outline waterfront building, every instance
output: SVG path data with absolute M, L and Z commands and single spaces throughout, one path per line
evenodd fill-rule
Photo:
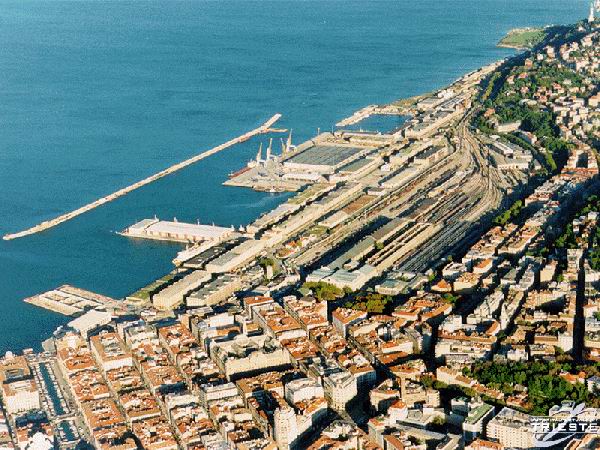
M 191 292 L 210 280 L 211 276 L 209 273 L 198 270 L 188 274 L 171 285 L 165 288 L 152 296 L 152 303 L 155 308 L 162 311 L 168 311 L 173 309 L 180 304 L 184 302 L 185 297 Z
M 192 224 L 175 221 L 163 221 L 156 218 L 152 219 L 145 219 L 135 224 L 128 227 L 122 234 L 132 237 L 190 243 L 209 242 L 220 242 L 231 236 L 235 231 L 233 227 L 229 228 L 212 225 Z
M 250 239 L 242 242 L 218 257 L 206 264 L 205 270 L 211 273 L 220 273 L 229 272 L 237 268 L 258 255 L 266 246 L 266 242 L 259 240 Z
M 15 414 L 33 410 L 39 409 L 41 405 L 40 393 L 36 381 L 34 380 L 32 372 L 24 356 L 14 356 L 12 353 L 8 353 L 0 362 L 0 377 L 2 396 L 6 410 L 8 414 Z
M 242 282 L 240 277 L 236 275 L 226 274 L 219 274 L 218 276 L 187 296 L 186 301 L 187 308 L 193 308 L 205 306 L 211 306 L 220 303 L 228 298 L 242 287 Z
M 75 330 L 85 338 L 89 337 L 90 333 L 105 325 L 109 324 L 113 318 L 112 314 L 106 311 L 101 311 L 92 309 L 73 320 L 68 323 L 69 328 Z
M 2 396 L 5 407 L 8 414 L 15 414 L 38 409 L 41 407 L 40 393 L 36 383 L 33 379 L 29 378 L 19 379 L 9 381 L 4 381 L 2 385 Z

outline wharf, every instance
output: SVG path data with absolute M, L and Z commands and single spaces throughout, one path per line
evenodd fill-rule
M 98 294 L 68 285 L 64 285 L 52 290 L 22 300 L 26 303 L 41 307 L 57 313 L 69 316 L 77 316 L 82 314 L 91 309 L 122 309 L 123 304 L 109 297 Z
M 336 123 L 336 127 L 339 128 L 356 124 L 366 119 L 372 115 L 403 115 L 407 113 L 405 109 L 397 105 L 392 104 L 388 105 L 369 105 L 357 111 L 350 116 Z
M 139 238 L 184 243 L 219 242 L 232 236 L 235 232 L 234 227 L 222 227 L 214 225 L 194 224 L 175 221 L 163 221 L 156 218 L 152 219 L 145 219 L 137 223 L 130 226 L 118 234 L 132 238 Z

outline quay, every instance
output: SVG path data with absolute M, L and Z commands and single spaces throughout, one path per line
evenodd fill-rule
M 116 199 L 157 180 L 182 169 L 234 145 L 248 140 L 256 135 L 268 133 L 272 131 L 272 125 L 281 118 L 281 114 L 275 114 L 266 122 L 262 125 L 246 133 L 217 146 L 181 162 L 175 164 L 157 173 L 106 196 L 85 205 L 77 209 L 19 232 L 4 235 L 3 240 L 10 240 L 19 238 L 38 233 L 63 223 L 100 206 Z
M 69 316 L 78 316 L 90 310 L 123 309 L 124 305 L 120 302 L 111 298 L 82 289 L 68 285 L 64 285 L 55 289 L 24 299 L 23 301 L 30 304 L 50 310 L 57 313 Z
M 337 128 L 353 125 L 362 121 L 373 115 L 399 115 L 407 113 L 402 108 L 392 104 L 388 105 L 369 105 L 357 111 L 350 116 L 336 123 Z
M 227 228 L 214 225 L 194 224 L 175 221 L 163 221 L 155 217 L 154 219 L 145 219 L 130 226 L 118 234 L 128 237 L 185 243 L 219 242 L 228 238 L 235 233 L 235 229 L 232 227 Z
M 363 120 L 368 117 L 375 112 L 378 106 L 376 105 L 369 105 L 355 112 L 350 116 L 336 123 L 336 127 L 342 127 L 355 124 Z

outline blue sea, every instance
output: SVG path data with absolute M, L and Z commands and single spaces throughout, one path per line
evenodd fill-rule
M 426 92 L 446 85 L 464 73 L 513 53 L 494 45 L 510 28 L 572 22 L 586 17 L 588 0 L 339 0 L 99 1 L 1 0 L 0 5 L 0 234 L 18 231 L 82 205 L 255 127 L 277 111 L 285 115 L 279 125 L 293 129 L 295 143 L 313 135 L 318 128 L 327 129 L 360 107 Z M 226 225 L 247 223 L 287 198 L 283 196 L 221 186 L 229 173 L 242 167 L 257 152 L 259 137 L 219 154 L 44 233 L 9 242 L 0 241 L 0 352 L 35 347 L 69 318 L 23 303 L 21 299 L 66 283 L 120 298 L 171 270 L 171 260 L 180 247 L 176 245 L 129 240 L 113 233 L 140 219 L 153 216 Z

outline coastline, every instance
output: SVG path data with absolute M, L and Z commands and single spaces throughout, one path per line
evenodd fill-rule
M 509 30 L 506 34 L 497 44 L 498 48 L 514 49 L 520 51 L 531 49 L 533 47 L 543 40 L 546 36 L 546 30 L 551 26 L 546 26 L 544 27 L 530 27 L 516 28 Z
M 137 179 L 124 175 L 131 169 L 140 175 L 152 173 L 187 156 L 182 150 L 222 142 L 262 116 L 251 105 L 260 102 L 260 111 L 278 111 L 290 101 L 286 116 L 295 123 L 294 136 L 304 139 L 319 126 L 327 128 L 337 119 L 368 103 L 393 101 L 389 91 L 401 98 L 439 88 L 464 72 L 510 54 L 494 48 L 494 37 L 529 16 L 528 7 L 515 2 L 513 10 L 492 23 L 481 24 L 479 18 L 464 20 L 471 8 L 453 8 L 442 21 L 435 3 L 420 17 L 442 34 L 448 19 L 457 20 L 456 27 L 469 26 L 464 40 L 437 43 L 420 40 L 407 47 L 403 26 L 382 28 L 377 35 L 369 33 L 370 25 L 355 37 L 372 46 L 363 66 L 352 66 L 354 51 L 344 32 L 334 54 L 338 55 L 335 73 L 323 67 L 322 73 L 331 89 L 314 86 L 312 74 L 321 60 L 320 51 L 308 61 L 301 59 L 275 72 L 250 65 L 245 74 L 230 73 L 232 54 L 237 39 L 225 39 L 223 58 L 213 55 L 224 74 L 231 77 L 231 87 L 245 83 L 252 95 L 214 88 L 213 76 L 201 82 L 215 95 L 202 100 L 202 87 L 185 67 L 198 65 L 193 54 L 168 62 L 177 76 L 165 74 L 154 82 L 136 83 L 122 93 L 119 86 L 129 86 L 127 79 L 139 73 L 144 81 L 147 67 L 140 58 L 147 50 L 154 66 L 178 51 L 166 36 L 155 46 L 152 34 L 145 45 L 131 38 L 126 46 L 118 45 L 122 56 L 111 71 L 105 69 L 107 51 L 113 42 L 112 24 L 128 18 L 126 6 L 112 5 L 104 10 L 106 18 L 96 30 L 101 38 L 98 45 L 81 54 L 95 57 L 95 86 L 101 88 L 106 79 L 115 87 L 109 92 L 88 89 L 86 65 L 70 68 L 68 80 L 76 80 L 82 91 L 64 91 L 63 107 L 44 123 L 44 104 L 51 99 L 39 88 L 34 106 L 22 92 L 21 82 L 8 84 L 7 91 L 15 92 L 4 104 L 6 116 L 13 118 L 5 136 L 8 161 L 24 161 L 27 171 L 16 167 L 5 174 L 5 201 L 0 209 L 4 220 L 3 235 L 85 203 Z M 197 218 L 224 225 L 246 223 L 285 200 L 283 196 L 264 195 L 220 187 L 223 176 L 239 168 L 257 151 L 255 142 L 235 148 L 213 161 L 208 160 L 177 175 L 177 179 L 160 181 L 160 188 L 149 187 L 85 216 L 42 234 L 21 241 L 1 242 L 5 269 L 3 312 L 5 327 L 0 346 L 3 350 L 22 348 L 46 336 L 65 320 L 59 316 L 22 304 L 21 299 L 67 282 L 118 298 L 169 271 L 170 263 L 177 250 L 175 245 L 128 241 L 113 234 L 137 219 L 157 215 L 195 222 Z M 80 59 L 78 45 L 65 45 L 55 36 L 70 19 L 51 5 L 38 12 L 56 26 L 23 40 L 24 52 L 17 60 L 31 57 L 29 48 L 44 36 L 56 43 L 38 68 L 47 74 L 56 72 L 45 63 L 69 55 Z M 298 18 L 296 13 L 282 30 L 262 30 L 255 40 L 256 53 L 249 47 L 249 58 L 267 57 L 268 66 L 277 66 L 285 55 L 295 56 L 293 48 L 286 44 L 297 29 Z M 198 23 L 219 35 L 222 12 L 210 23 L 214 7 L 197 15 L 195 9 L 181 4 L 168 8 L 167 30 L 171 29 L 175 11 L 186 10 L 177 16 L 194 18 L 178 29 L 190 43 L 185 48 L 217 44 L 195 32 Z M 555 5 L 536 12 L 531 20 L 551 23 L 578 14 L 576 8 Z M 13 27 L 12 12 L 19 12 L 19 23 L 26 24 L 36 2 L 12 7 L 7 11 L 5 31 Z M 413 24 L 415 19 L 393 13 L 395 8 L 382 15 L 382 23 Z M 71 28 L 75 36 L 92 18 L 69 7 L 75 14 Z M 259 6 L 281 23 L 286 8 Z M 263 51 L 274 33 L 285 36 L 268 54 Z M 98 104 L 101 110 L 88 114 L 89 107 L 79 107 L 82 92 L 87 92 L 86 105 Z M 21 123 L 24 117 L 40 126 L 36 133 L 28 133 Z M 57 69 L 54 92 L 63 92 L 62 70 Z M 330 25 L 314 30 L 319 38 L 328 39 Z M 242 33 L 242 41 L 263 26 L 247 26 Z M 376 13 L 379 8 L 361 4 L 362 13 Z M 318 12 L 326 17 L 333 8 L 318 5 Z M 391 42 L 397 42 L 383 54 L 378 50 Z M 420 49 L 418 62 L 409 47 Z M 231 114 L 231 99 L 240 114 Z M 36 71 L 18 79 L 34 79 Z M 437 66 L 435 73 L 418 69 Z M 246 20 L 235 14 L 235 25 Z M 235 5 L 224 5 L 225 10 L 236 10 Z M 42 161 L 45 173 L 36 171 Z M 155 54 L 153 48 L 170 49 Z M 95 188 L 79 190 L 88 183 Z M 367 78 L 374 71 L 382 76 Z M 162 111 L 154 110 L 157 99 Z M 35 29 L 24 25 L 22 32 Z M 288 80 L 283 87 L 277 79 Z M 85 166 L 84 173 L 73 170 Z M 102 163 L 95 155 L 104 155 Z M 22 148 L 16 155 L 11 149 Z M 96 130 L 87 131 L 91 123 Z
M 22 301 L 70 318 L 36 346 L 0 357 L 3 392 L 0 401 L 0 443 L 12 448 L 74 449 L 83 445 L 110 450 L 209 448 L 260 450 L 343 447 L 374 449 L 386 444 L 439 448 L 519 447 L 553 438 L 522 425 L 569 410 L 600 415 L 600 256 L 600 160 L 598 153 L 600 98 L 596 83 L 600 76 L 600 23 L 593 20 L 593 6 L 589 21 L 551 29 L 528 53 L 517 53 L 473 69 L 427 93 L 362 107 L 327 130 L 291 138 L 273 144 L 277 115 L 258 128 L 142 180 L 142 186 L 187 165 L 187 189 L 179 199 L 163 184 L 153 190 L 150 205 L 156 205 L 160 193 L 169 192 L 170 221 L 144 214 L 111 240 L 125 248 L 148 248 L 145 260 L 118 255 L 128 266 L 118 274 L 127 280 L 133 270 L 163 263 L 162 245 L 180 249 L 166 273 L 133 292 L 109 297 L 72 280 Z M 211 179 L 229 187 L 230 212 L 239 222 L 229 226 L 183 215 L 188 198 L 196 209 L 207 204 L 193 194 Z M 224 158 L 210 158 L 195 170 L 192 163 L 230 146 L 232 155 L 259 150 L 242 171 L 217 170 Z M 115 276 L 94 253 L 108 242 L 95 236 L 94 246 L 85 249 L 94 265 L 82 268 L 109 284 Z M 258 217 L 242 213 L 243 199 L 283 190 L 294 192 L 270 203 L 253 205 Z M 50 232 L 27 241 L 51 252 Z M 80 236 L 70 220 L 52 233 Z M 525 41 L 537 31 L 527 28 L 509 32 Z M 587 438 L 572 434 L 568 447 Z M 71 263 L 84 257 L 73 247 Z M 124 202 L 119 213 L 132 215 Z M 446 421 L 453 412 L 462 419 Z M 140 244 L 140 237 L 157 245 Z

